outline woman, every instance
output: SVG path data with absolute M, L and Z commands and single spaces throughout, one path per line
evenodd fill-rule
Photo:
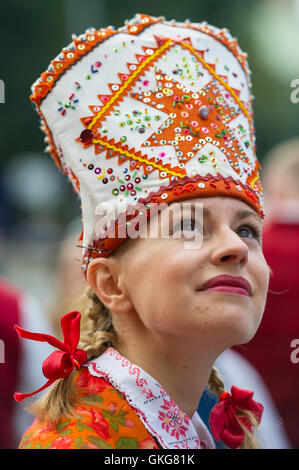
M 269 279 L 269 269 L 262 252 L 263 201 L 256 156 L 251 104 L 249 71 L 245 56 L 227 30 L 219 30 L 204 23 L 199 24 L 168 22 L 161 18 L 138 15 L 121 29 L 90 30 L 80 36 L 51 63 L 48 69 L 34 85 L 31 98 L 36 104 L 50 145 L 49 149 L 59 168 L 68 175 L 82 201 L 83 223 L 83 267 L 88 283 L 86 309 L 82 309 L 81 339 L 78 348 L 80 313 L 72 312 L 61 318 L 64 344 L 54 338 L 18 330 L 21 336 L 50 343 L 58 349 L 44 362 L 43 371 L 48 380 L 44 388 L 61 378 L 33 409 L 38 417 L 23 438 L 20 447 L 117 448 L 214 448 L 215 444 L 208 430 L 195 411 L 206 384 L 219 396 L 219 401 L 210 414 L 210 424 L 214 437 L 232 448 L 258 448 L 253 432 L 261 418 L 263 406 L 252 399 L 253 392 L 232 387 L 231 394 L 227 392 L 213 364 L 222 352 L 233 345 L 246 343 L 255 335 L 264 310 Z M 194 213 L 188 217 L 184 209 L 192 204 Z M 16 399 L 21 400 L 29 395 L 16 394 Z

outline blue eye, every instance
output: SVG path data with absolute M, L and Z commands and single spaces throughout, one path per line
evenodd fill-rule
M 179 223 L 174 227 L 174 231 L 176 231 L 180 226 L 181 231 L 186 231 L 190 229 L 192 231 L 194 231 L 195 226 L 196 228 L 196 223 L 195 219 L 191 218 L 191 220 L 189 219 L 182 219 L 180 223 Z
M 239 227 L 238 232 L 244 232 L 246 233 L 240 235 L 241 237 L 248 238 L 252 238 L 257 240 L 260 241 L 262 234 L 261 229 L 253 224 L 249 223 L 246 224 Z M 182 219 L 180 223 L 176 224 L 174 228 L 172 233 L 176 231 L 179 227 L 181 231 L 192 231 L 196 228 L 202 232 L 202 227 L 199 227 L 196 223 L 195 219 L 193 217 L 190 221 L 190 219 Z
M 244 225 L 239 228 L 239 231 L 245 231 L 250 232 L 254 239 L 260 239 L 261 235 L 261 232 L 259 228 L 252 224 L 248 223 L 249 224 Z

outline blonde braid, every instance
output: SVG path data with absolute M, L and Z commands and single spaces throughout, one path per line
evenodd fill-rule
M 237 412 L 236 419 L 238 423 L 244 432 L 245 438 L 241 445 L 240 445 L 239 449 L 254 449 L 261 448 L 261 446 L 254 436 L 240 420 L 237 415 L 241 416 L 247 419 L 251 425 L 251 426 L 256 427 L 258 426 L 258 421 L 255 416 L 254 413 L 246 410 L 238 409 Z M 216 367 L 213 367 L 208 382 L 208 386 L 212 393 L 213 393 L 219 397 L 225 390 L 225 387 L 223 382 Z
M 89 360 L 90 360 L 103 354 L 106 349 L 111 346 L 117 348 L 117 335 L 112 323 L 112 318 L 111 313 L 107 307 L 102 303 L 90 286 L 87 286 L 82 296 L 85 301 L 85 308 L 82 315 L 81 322 L 81 332 L 80 341 L 78 347 L 86 351 Z
M 110 346 L 117 347 L 117 336 L 113 326 L 111 312 L 107 308 L 100 300 L 92 289 L 88 285 L 79 300 L 81 315 L 81 333 L 78 348 L 85 350 L 89 360 L 99 356 Z M 41 420 L 45 419 L 49 422 L 54 424 L 63 416 L 71 417 L 76 415 L 74 409 L 76 405 L 83 402 L 84 398 L 79 397 L 76 393 L 73 384 L 74 376 L 78 372 L 74 369 L 69 376 L 56 381 L 46 394 L 26 408 L 28 411 L 37 415 Z
M 213 367 L 209 377 L 208 386 L 212 393 L 213 393 L 218 396 L 219 396 L 225 391 L 225 387 L 223 382 L 216 367 Z

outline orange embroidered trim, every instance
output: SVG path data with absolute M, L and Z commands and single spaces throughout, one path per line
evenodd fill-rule
M 219 110 L 214 109 L 215 117 L 211 114 L 211 118 L 206 121 L 206 125 L 211 134 L 204 139 L 198 134 L 198 143 L 203 144 L 210 142 L 217 146 L 222 145 L 220 149 L 227 157 L 232 168 L 239 174 L 239 159 L 249 164 L 250 162 L 241 148 L 237 139 L 234 139 L 234 144 L 228 149 L 225 148 L 227 137 L 230 133 L 229 122 L 242 112 L 239 108 L 237 113 L 227 110 L 222 123 L 217 129 L 212 128 L 212 120 L 215 124 Z M 177 115 L 170 115 L 172 119 L 166 129 L 161 125 L 159 130 L 163 130 L 163 134 L 162 139 L 166 141 L 176 141 L 176 146 L 179 161 L 183 153 L 187 162 L 196 157 L 194 153 L 194 144 L 193 140 L 187 141 L 178 137 L 175 130 L 176 127 L 187 128 L 192 135 L 191 127 L 184 120 L 182 113 Z M 198 97 L 206 96 L 203 103 L 208 107 L 210 99 L 214 103 L 215 98 L 217 100 L 218 94 L 213 89 L 209 91 L 204 88 L 194 96 L 185 90 L 185 94 L 183 96 L 183 100 L 175 101 L 173 96 L 167 93 L 159 99 L 164 105 L 165 111 L 171 109 L 171 105 L 178 105 L 179 109 L 186 106 L 195 104 Z M 156 77 L 160 87 L 164 90 L 164 87 L 168 87 L 167 82 L 171 82 L 172 78 L 164 74 Z M 197 120 L 196 106 L 187 108 L 188 114 L 188 121 Z M 152 146 L 158 145 L 152 137 L 154 134 L 147 138 L 147 142 L 142 144 L 142 147 L 148 146 L 148 142 Z M 172 90 L 178 97 L 182 92 L 178 88 L 178 84 L 174 83 Z M 156 95 L 152 91 L 148 93 L 149 100 L 154 97 L 154 101 L 158 101 Z M 214 168 L 217 168 L 217 161 L 216 157 L 211 157 Z M 200 132 L 200 125 L 192 132 Z M 214 151 L 208 151 L 208 155 L 215 155 Z M 217 137 L 216 145 L 211 136 Z M 207 159 L 204 154 L 198 159 L 200 162 L 200 158 Z M 136 97 L 137 101 L 144 99 Z M 151 100 L 147 105 L 151 107 Z
M 186 48 L 190 50 L 190 51 L 202 64 L 230 93 L 243 111 L 246 115 L 249 120 L 251 126 L 252 122 L 251 117 L 248 111 L 243 104 L 239 98 L 230 86 L 214 71 L 212 67 L 202 59 L 196 51 L 191 45 L 187 43 L 181 42 L 180 44 Z
M 158 49 L 150 56 L 146 58 L 132 74 L 120 89 L 111 98 L 109 102 L 105 104 L 95 117 L 93 119 L 87 127 L 87 129 L 92 129 L 101 116 L 106 113 L 109 109 L 123 94 L 132 83 L 142 72 L 145 67 L 152 62 L 164 51 L 177 43 L 172 40 L 168 40 Z M 202 64 L 210 73 L 213 76 L 226 88 L 233 97 L 245 114 L 249 120 L 251 126 L 252 124 L 251 116 L 248 111 L 239 98 L 233 90 L 213 69 L 208 63 L 204 61 L 192 46 L 188 43 L 179 41 L 179 44 L 190 51 Z M 94 144 L 97 141 L 93 140 Z
M 161 171 L 168 173 L 168 174 L 182 178 L 187 175 L 186 174 L 186 170 L 182 169 L 183 174 L 177 173 L 173 171 L 168 169 L 167 167 L 159 165 L 153 161 L 148 160 L 144 158 L 139 157 L 135 154 L 123 149 L 110 144 L 100 139 L 96 139 L 98 140 L 93 140 L 93 143 L 97 143 L 102 145 L 121 154 L 125 155 L 129 158 L 131 158 L 138 161 L 142 163 L 145 163 L 152 166 Z M 97 178 L 100 178 L 104 176 L 101 176 Z
M 247 53 L 241 51 L 241 49 L 239 53 L 238 48 L 239 46 L 237 40 L 229 41 L 229 38 L 226 37 L 226 33 L 227 29 L 225 28 L 216 33 L 211 30 L 207 24 L 200 27 L 196 26 L 195 24 L 187 23 L 185 27 L 194 30 L 207 34 L 212 37 L 219 42 L 227 47 L 233 54 L 235 56 L 242 67 L 246 75 L 248 76 L 248 71 L 246 65 Z
M 173 26 L 179 28 L 184 28 L 198 31 L 206 34 L 212 37 L 230 50 L 236 58 L 242 67 L 248 77 L 248 71 L 246 65 L 247 53 L 241 51 L 239 46 L 237 40 L 233 39 L 231 42 L 226 35 L 227 29 L 225 28 L 215 33 L 207 24 L 201 25 L 199 28 L 197 25 L 186 20 L 185 24 L 179 25 L 174 22 L 170 21 L 168 22 Z M 151 16 L 141 14 L 141 24 L 128 27 L 128 33 L 138 35 L 144 28 L 149 26 L 154 23 L 158 22 L 165 21 L 165 17 L 159 17 L 157 22 Z M 240 50 L 238 52 L 238 46 Z
M 131 34 L 139 34 L 143 29 L 151 24 L 161 22 L 161 18 L 155 19 L 147 15 L 141 15 L 141 23 L 133 26 L 128 25 L 125 27 L 121 27 L 117 30 L 115 30 L 110 26 L 104 29 L 85 31 L 85 38 L 81 40 L 74 36 L 72 45 L 74 49 L 68 49 L 64 48 L 58 58 L 51 61 L 47 71 L 42 73 L 38 82 L 33 85 L 33 91 L 29 98 L 37 104 L 46 97 L 62 74 L 88 52 L 92 50 L 96 45 L 113 35 L 120 33 L 125 29 Z
M 151 55 L 144 60 L 139 66 L 132 74 L 120 89 L 120 90 L 116 92 L 114 96 L 112 96 L 109 102 L 105 105 L 103 107 L 95 117 L 92 121 L 87 128 L 91 129 L 104 113 L 109 110 L 109 109 L 114 103 L 114 102 L 118 100 L 128 88 L 132 83 L 140 75 L 147 65 L 154 61 L 160 54 L 170 47 L 174 43 L 170 40 L 169 40 L 164 44 Z

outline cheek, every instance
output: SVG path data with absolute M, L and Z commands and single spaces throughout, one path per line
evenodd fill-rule
M 260 255 L 255 261 L 252 266 L 252 270 L 251 271 L 253 280 L 255 284 L 255 294 L 253 298 L 256 315 L 255 317 L 258 324 L 259 325 L 262 319 L 266 303 L 269 284 L 269 270 L 266 262 L 264 258 Z
M 129 282 L 127 282 L 127 287 L 136 311 L 145 322 L 162 323 L 169 321 L 169 315 L 172 315 L 172 320 L 176 317 L 176 313 L 181 312 L 186 305 L 188 295 L 190 295 L 191 275 L 192 269 L 183 254 L 171 251 L 159 251 L 147 258 L 143 264 L 137 265 L 129 268 L 128 273 Z
M 174 301 L 178 301 L 192 285 L 194 274 L 194 270 L 191 258 L 189 262 L 185 253 L 176 251 L 166 254 L 162 254 L 159 258 L 159 264 L 157 270 L 157 284 L 159 289 L 168 292 L 169 297 L 170 295 Z
M 128 292 L 137 314 L 145 320 L 147 317 L 151 316 L 161 302 L 163 296 L 167 295 L 168 290 L 168 276 L 165 261 L 160 254 L 151 252 L 146 256 L 135 257 L 134 262 L 130 264 L 126 272 L 126 285 Z
M 257 284 L 261 299 L 266 299 L 269 285 L 269 281 L 270 277 L 269 270 L 266 262 L 264 259 L 259 261 L 256 271 L 257 271 L 256 277 L 257 279 Z

